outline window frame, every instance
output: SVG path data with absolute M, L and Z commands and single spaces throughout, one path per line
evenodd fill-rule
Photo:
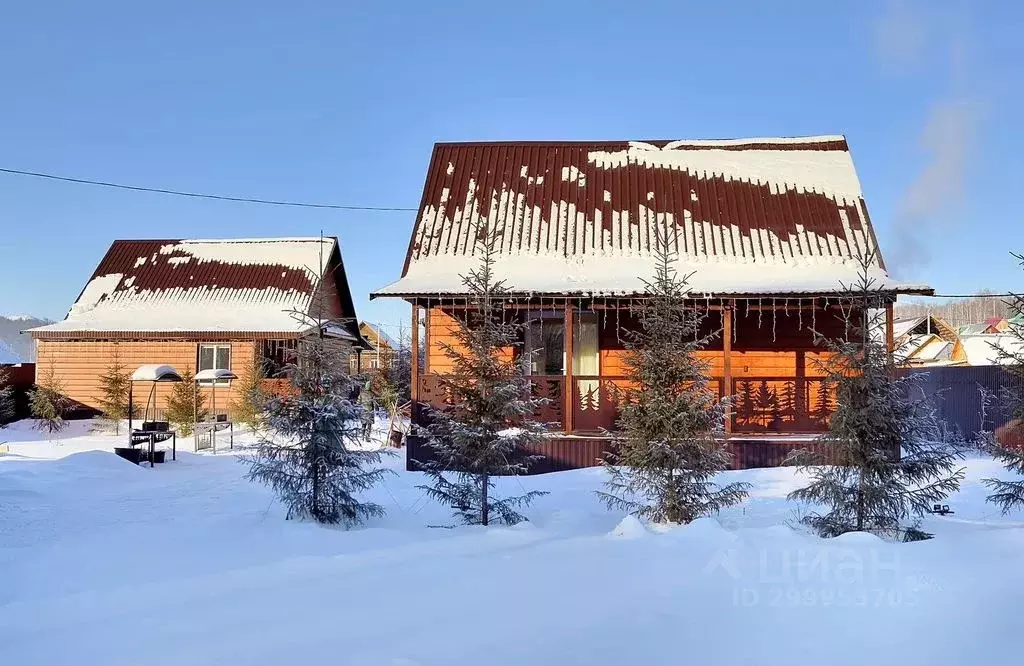
M 213 354 L 213 369 L 222 369 L 230 371 L 233 354 L 231 343 L 198 343 L 196 353 L 196 365 L 197 373 L 207 368 L 203 368 L 201 364 L 204 348 L 213 348 Z M 231 386 L 231 379 L 219 379 L 217 380 L 202 380 L 198 383 L 202 386 Z M 223 368 L 217 367 L 218 349 L 227 349 L 227 367 Z

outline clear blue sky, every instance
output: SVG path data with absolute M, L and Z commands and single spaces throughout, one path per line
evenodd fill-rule
M 884 251 L 903 278 L 927 280 L 942 292 L 1024 288 L 1024 277 L 1007 252 L 1024 250 L 1024 214 L 1019 202 L 1024 156 L 1024 8 L 1020 2 L 688 2 L 258 2 L 97 2 L 7 3 L 0 18 L 0 166 L 143 185 L 244 196 L 372 205 L 417 206 L 431 146 L 437 140 L 644 138 L 697 138 L 846 133 Z M 307 210 L 190 200 L 0 175 L 0 313 L 62 317 L 112 239 L 139 237 L 220 237 L 329 234 L 339 235 L 360 317 L 388 322 L 408 321 L 408 307 L 399 302 L 368 301 L 366 293 L 399 277 L 414 214 Z

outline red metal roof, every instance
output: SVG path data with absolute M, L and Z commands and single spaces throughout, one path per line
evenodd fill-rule
M 816 265 L 844 264 L 877 246 L 845 137 L 821 137 L 711 141 L 664 141 L 443 143 L 435 145 L 403 272 L 403 280 L 376 293 L 382 295 L 424 293 L 441 284 L 440 273 L 465 271 L 466 265 L 458 259 L 473 256 L 480 228 L 492 224 L 502 235 L 500 253 L 506 257 L 543 256 L 549 258 L 563 257 L 572 266 L 597 258 L 635 257 L 649 254 L 656 229 L 667 226 L 680 260 L 721 272 L 731 264 L 787 266 L 805 271 Z M 878 271 L 886 269 L 878 253 Z

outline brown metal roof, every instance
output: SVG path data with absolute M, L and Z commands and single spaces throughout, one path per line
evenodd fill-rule
M 344 326 L 358 344 L 365 345 L 359 334 L 350 292 L 336 237 L 300 238 L 114 240 L 63 321 L 30 330 L 35 338 L 105 337 L 110 335 L 160 337 L 207 335 L 247 337 L 300 332 L 310 325 L 295 318 L 295 312 L 308 313 L 324 280 L 333 280 L 332 288 L 323 291 L 339 301 L 328 305 L 329 316 L 347 320 Z
M 124 278 L 110 293 L 111 298 L 124 291 L 170 291 L 176 289 L 254 289 L 262 292 L 267 289 L 292 290 L 309 295 L 315 287 L 314 276 L 304 269 L 279 263 L 243 264 L 216 260 L 192 261 L 192 256 L 182 249 L 182 239 L 170 240 L 114 240 L 90 279 L 110 274 L 121 274 Z M 147 258 L 140 266 L 140 258 Z
M 808 272 L 816 266 L 836 266 L 878 248 L 845 137 L 838 136 L 710 141 L 518 142 L 436 143 L 400 282 L 378 291 L 376 295 L 403 295 L 428 292 L 444 283 L 439 273 L 466 271 L 465 259 L 476 253 L 479 230 L 488 224 L 501 232 L 500 254 L 509 258 L 535 257 L 564 258 L 571 270 L 582 262 L 593 268 L 598 257 L 614 262 L 617 258 L 649 255 L 656 229 L 667 226 L 680 260 L 705 267 L 706 274 L 742 264 L 791 268 L 783 273 Z M 580 282 L 592 281 L 594 270 L 588 268 L 577 276 Z M 886 274 L 880 252 L 875 252 L 878 270 Z M 792 292 L 802 285 L 791 279 Z

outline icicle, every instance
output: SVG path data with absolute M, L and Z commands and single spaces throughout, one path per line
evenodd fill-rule
M 735 344 L 737 340 L 737 331 L 738 327 L 737 322 L 735 316 L 735 310 L 730 304 L 730 313 L 732 317 L 732 327 L 731 325 L 732 333 L 732 342 Z
M 758 298 L 757 306 L 758 316 L 758 328 L 760 331 L 762 324 L 762 299 Z
M 812 298 L 811 304 L 812 302 L 812 332 L 817 332 L 816 321 L 816 300 Z
M 802 300 L 798 299 L 797 307 L 798 309 L 798 330 L 802 332 Z
M 772 300 L 772 337 L 773 343 L 777 341 L 776 334 L 776 323 L 777 319 L 776 300 L 774 297 Z
M 615 325 L 617 343 L 622 344 L 621 333 L 620 312 L 621 310 L 622 300 L 623 299 L 619 298 L 615 300 L 616 307 L 615 308 Z
M 788 319 L 788 304 L 790 299 L 788 297 L 784 299 L 784 314 Z

